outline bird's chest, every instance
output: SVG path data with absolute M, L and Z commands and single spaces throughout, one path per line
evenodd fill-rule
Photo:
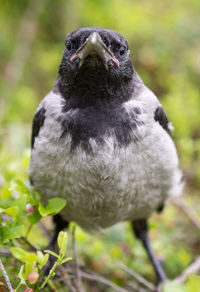
M 69 134 L 71 141 L 71 149 L 73 153 L 77 147 L 81 146 L 82 150 L 87 152 L 92 153 L 94 149 L 92 148 L 91 141 L 92 139 L 96 143 L 101 146 L 106 144 L 106 138 L 111 136 L 114 140 L 110 143 L 115 143 L 116 145 L 121 146 L 128 145 L 132 141 L 135 129 L 139 126 L 141 122 L 138 117 L 136 113 L 133 112 L 131 115 L 126 112 L 125 108 L 120 105 L 112 105 L 105 103 L 101 103 L 96 105 L 80 109 L 74 111 L 70 110 L 60 115 L 59 119 L 61 127 L 61 133 L 62 138 L 66 138 Z M 100 150 L 101 148 L 97 149 Z
M 102 136 L 97 139 L 91 137 L 87 140 L 83 139 L 79 144 L 75 145 L 71 134 L 68 134 L 60 139 L 58 133 L 49 135 L 43 129 L 35 142 L 35 149 L 33 150 L 31 162 L 31 176 L 34 182 L 34 186 L 39 189 L 46 198 L 57 196 L 62 196 L 66 198 L 68 202 L 69 208 L 74 207 L 79 209 L 84 208 L 88 211 L 97 215 L 98 210 L 109 208 L 114 204 L 118 204 L 120 196 L 123 197 L 129 193 L 128 184 L 129 179 L 133 161 L 130 161 L 130 150 L 125 146 L 116 147 L 117 144 L 115 135 L 109 136 Z
M 35 141 L 34 149 L 32 153 L 30 175 L 34 183 L 34 187 L 40 191 L 44 200 L 57 196 L 61 196 L 67 199 L 67 210 L 63 211 L 69 216 L 71 220 L 78 221 L 87 216 L 89 221 L 92 218 L 98 221 L 102 214 L 108 214 L 109 219 L 106 221 L 119 221 L 114 219 L 117 215 L 116 209 L 124 207 L 125 199 L 129 202 L 130 190 L 130 186 L 128 186 L 128 179 L 130 176 L 131 168 L 130 157 L 128 149 L 125 145 L 116 147 L 117 143 L 116 136 L 110 132 L 110 137 L 105 134 L 98 135 L 98 139 L 91 137 L 84 136 L 85 139 L 80 140 L 80 143 L 74 144 L 73 137 L 70 132 L 62 137 L 63 128 L 61 124 L 50 119 L 46 119 L 44 125 Z
M 116 126 L 112 126 L 107 122 L 96 129 L 93 127 L 88 127 L 86 122 L 82 119 L 82 124 L 76 122 L 70 119 L 71 125 L 65 120 L 52 119 L 52 117 L 47 117 L 35 142 L 31 160 L 30 175 L 34 183 L 34 187 L 40 191 L 44 200 L 54 197 L 64 197 L 67 201 L 67 207 L 63 210 L 63 214 L 66 219 L 75 221 L 87 229 L 96 229 L 109 226 L 119 221 L 126 220 L 129 216 L 134 217 L 142 216 L 145 209 L 145 216 L 149 214 L 155 206 L 153 199 L 151 203 L 148 197 L 148 189 L 153 188 L 147 184 L 153 177 L 157 175 L 157 170 L 149 167 L 156 158 L 153 151 L 150 146 L 154 143 L 143 137 L 145 132 L 142 130 L 143 126 L 138 124 L 135 119 L 132 127 L 125 119 L 124 122 L 129 129 L 125 131 L 128 136 L 123 136 L 124 130 L 123 125 L 120 121 L 121 130 Z M 97 116 L 97 119 L 103 123 L 103 120 Z M 116 125 L 117 119 L 111 123 Z

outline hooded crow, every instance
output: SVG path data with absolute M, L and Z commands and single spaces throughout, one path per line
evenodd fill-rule
M 151 247 L 148 232 L 148 220 L 153 211 L 160 211 L 169 197 L 179 195 L 183 186 L 181 181 L 182 175 L 178 167 L 178 161 L 176 149 L 170 135 L 170 124 L 161 104 L 151 90 L 145 86 L 132 65 L 127 40 L 117 32 L 103 28 L 90 27 L 77 29 L 66 36 L 65 47 L 57 78 L 51 92 L 42 100 L 33 119 L 32 138 L 32 151 L 29 172 L 31 182 L 34 188 L 40 191 L 44 202 L 53 197 L 62 197 L 67 200 L 67 204 L 60 214 L 55 216 L 56 230 L 54 240 L 61 229 L 71 221 L 75 221 L 85 230 L 89 232 L 97 231 L 122 221 L 130 220 L 136 237 L 141 240 L 154 267 L 158 283 L 165 280 L 165 274 Z

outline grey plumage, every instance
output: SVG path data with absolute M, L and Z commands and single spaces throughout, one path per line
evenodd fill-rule
M 66 44 L 72 46 L 71 50 L 65 49 L 58 76 L 53 89 L 42 101 L 36 113 L 33 124 L 32 145 L 32 151 L 29 174 L 34 187 L 41 192 L 42 198 L 46 200 L 55 196 L 64 197 L 67 201 L 67 205 L 61 213 L 66 220 L 76 222 L 86 230 L 91 231 L 107 227 L 124 220 L 135 220 L 148 218 L 152 212 L 163 205 L 167 198 L 181 194 L 182 189 L 181 174 L 178 168 L 178 159 L 174 144 L 169 134 L 168 121 L 163 109 L 157 98 L 143 83 L 132 66 L 128 52 L 128 45 L 126 40 L 119 34 L 109 30 L 98 28 L 87 28 L 73 32 L 67 36 Z M 80 59 L 72 54 L 85 42 L 92 32 L 97 32 L 106 46 L 119 62 L 119 69 L 111 58 L 107 60 L 107 68 L 97 56 L 86 55 L 82 67 L 78 67 Z M 125 48 L 125 56 L 120 56 L 119 51 L 121 47 Z

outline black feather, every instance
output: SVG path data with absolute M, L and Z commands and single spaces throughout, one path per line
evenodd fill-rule
M 157 106 L 156 112 L 155 110 L 154 117 L 155 121 L 158 121 L 161 126 L 166 130 L 168 134 L 170 134 L 170 130 L 168 126 L 169 122 L 167 117 L 166 114 L 161 106 L 159 106 L 158 108 Z
M 32 150 L 34 147 L 34 143 L 35 139 L 38 135 L 41 127 L 42 127 L 45 119 L 45 111 L 44 107 L 41 107 L 40 110 L 37 111 L 34 117 L 32 127 L 32 131 L 31 144 Z
M 117 145 L 127 146 L 133 140 L 137 143 L 136 128 L 142 124 L 139 116 L 141 113 L 139 109 L 135 108 L 132 113 L 128 113 L 125 109 L 123 105 L 128 100 L 137 96 L 143 84 L 133 67 L 128 51 L 128 43 L 120 34 L 103 28 L 86 28 L 76 30 L 67 36 L 66 42 L 70 41 L 73 48 L 69 51 L 66 47 L 59 69 L 59 74 L 54 87 L 53 91 L 63 96 L 63 114 L 58 119 L 62 126 L 62 132 L 61 139 L 70 134 L 72 138 L 71 149 L 74 150 L 77 146 L 81 146 L 84 150 L 91 153 L 90 138 L 95 139 L 96 143 L 102 145 L 105 141 L 105 137 L 109 137 L 114 136 Z M 109 48 L 119 61 L 120 65 L 117 68 L 110 59 L 107 63 L 109 70 L 107 70 L 101 60 L 96 56 L 89 55 L 79 69 L 79 58 L 73 62 L 69 61 L 71 57 L 84 42 L 93 31 L 98 32 L 105 45 Z M 126 53 L 121 57 L 120 53 L 121 46 L 125 48 Z M 66 114 L 72 110 L 77 111 L 72 117 Z
M 114 101 L 110 102 L 103 100 L 96 100 L 95 105 L 86 106 L 83 108 L 79 108 L 77 112 L 72 117 L 68 118 L 67 112 L 71 110 L 70 103 L 65 101 L 63 107 L 63 113 L 67 113 L 59 118 L 59 121 L 62 125 L 62 133 L 61 138 L 65 137 L 67 134 L 71 134 L 72 140 L 71 149 L 74 150 L 77 146 L 81 146 L 86 152 L 91 152 L 89 140 L 91 138 L 95 139 L 97 144 L 102 145 L 105 143 L 105 137 L 115 136 L 116 142 L 118 145 L 122 145 L 126 146 L 133 140 L 137 143 L 137 137 L 138 136 L 134 135 L 136 127 L 139 127 L 142 123 L 139 116 L 141 112 L 139 109 L 135 108 L 132 113 L 127 113 L 123 105 L 119 104 L 119 101 Z
M 161 205 L 157 208 L 157 212 L 160 213 L 164 210 L 165 205 L 163 204 Z

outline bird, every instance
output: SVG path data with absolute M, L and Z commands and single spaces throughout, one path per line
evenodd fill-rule
M 53 88 L 44 98 L 39 105 L 33 118 L 31 143 L 32 149 L 29 170 L 29 175 L 32 186 L 40 192 L 44 202 L 54 197 L 66 198 L 67 204 L 61 212 L 54 216 L 55 232 L 53 241 L 55 241 L 58 233 L 72 221 L 89 233 L 98 232 L 119 222 L 129 221 L 135 235 L 143 245 L 155 270 L 156 280 L 158 284 L 166 280 L 166 275 L 152 248 L 150 239 L 148 222 L 151 215 L 154 211 L 161 212 L 168 198 L 180 195 L 183 188 L 182 173 L 179 168 L 177 151 L 170 132 L 172 127 L 161 104 L 155 95 L 143 82 L 137 73 L 133 65 L 127 40 L 119 33 L 109 29 L 98 27 L 82 27 L 66 35 L 64 51 Z

